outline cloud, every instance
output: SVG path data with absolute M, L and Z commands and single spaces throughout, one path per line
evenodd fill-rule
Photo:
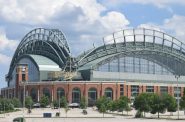
M 163 30 L 162 29 L 160 26 L 153 23 L 148 23 L 146 24 L 141 24 L 137 27 L 139 28 L 143 28 L 155 30 L 160 31 L 165 31 Z
M 113 32 L 114 31 L 120 30 L 125 27 L 129 25 L 129 22 L 123 13 L 118 12 L 114 11 L 108 11 L 108 8 L 99 3 L 95 0 L 69 0 L 71 1 L 63 0 L 32 0 L 34 1 L 26 0 L 8 0 L 6 1 L 0 0 L 0 17 L 5 21 L 11 23 L 19 24 L 21 27 L 12 28 L 12 30 L 17 30 L 17 28 L 22 28 L 22 26 L 26 27 L 30 27 L 30 26 L 34 28 L 39 26 L 49 28 L 57 28 L 61 30 L 66 34 L 69 41 L 71 47 L 76 46 L 77 42 L 78 40 L 78 45 L 81 45 L 85 43 L 89 46 L 83 46 L 89 48 L 92 43 L 100 43 L 103 36 Z M 76 54 L 82 51 L 76 49 L 75 52 L 72 50 Z M 21 31 L 26 33 L 27 29 L 23 29 L 25 30 Z M 88 40 L 86 40 L 87 38 L 88 36 Z M 81 50 L 84 48 L 80 48 Z M 9 29 L 6 30 L 10 31 Z
M 14 51 L 16 48 L 18 44 L 18 41 L 14 40 L 12 40 L 8 39 L 5 32 L 1 30 L 0 31 L 0 51 L 10 50 Z
M 162 24 L 158 25 L 154 23 L 147 23 L 139 25 L 138 26 L 139 28 L 143 28 L 154 29 L 160 31 L 165 32 L 175 37 L 181 41 L 185 43 L 185 30 L 184 32 L 185 24 L 185 16 L 175 15 L 174 15 L 170 18 L 168 18 L 164 20 Z
M 175 15 L 174 14 L 172 18 L 165 19 L 164 23 L 163 28 L 171 32 L 172 33 L 179 39 L 185 43 L 185 16 Z
M 169 5 L 172 4 L 185 5 L 185 1 L 183 0 L 104 0 L 101 2 L 105 5 L 110 6 L 118 6 L 126 3 L 128 4 L 132 3 L 141 4 L 145 5 L 148 4 L 154 5 L 160 8 L 164 8 L 164 7 L 168 8 Z
M 9 64 L 11 60 L 11 57 L 8 56 L 0 53 L 0 64 L 10 65 Z

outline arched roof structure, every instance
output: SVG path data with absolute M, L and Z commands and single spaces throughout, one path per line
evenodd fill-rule
M 102 46 L 92 49 L 82 54 L 78 57 L 77 56 L 76 61 L 78 65 L 78 70 L 94 69 L 95 68 L 100 65 L 104 64 L 109 61 L 114 59 L 119 56 L 131 56 L 142 57 L 153 62 L 155 62 L 172 71 L 172 73 L 181 75 L 185 75 L 185 63 L 185 44 L 180 41 L 174 37 L 171 36 L 163 32 L 149 29 L 139 28 L 137 29 L 129 29 L 116 32 L 109 36 L 105 37 L 103 41 L 104 43 Z
M 10 76 L 13 71 L 14 68 L 22 56 L 27 54 L 40 55 L 44 56 L 52 60 L 60 66 L 60 68 L 63 68 L 66 62 L 68 57 L 70 56 L 70 52 L 68 44 L 66 39 L 64 35 L 60 30 L 56 29 L 49 29 L 41 28 L 37 28 L 33 30 L 32 30 L 24 36 L 24 37 L 19 44 L 15 52 L 11 62 L 9 71 L 8 76 Z

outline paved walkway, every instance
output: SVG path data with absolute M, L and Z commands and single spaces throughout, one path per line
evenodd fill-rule
M 66 117 L 66 113 L 65 113 L 64 109 L 60 109 L 61 116 L 60 117 L 62 118 L 56 118 L 55 116 L 56 112 L 59 112 L 59 109 L 54 109 L 46 108 L 42 109 L 38 108 L 40 109 L 33 109 L 31 114 L 28 114 L 26 110 L 24 115 L 26 118 L 26 122 L 67 122 L 122 122 L 124 121 L 129 122 L 133 122 L 137 121 L 138 122 L 143 121 L 158 122 L 177 121 L 175 120 L 168 120 L 171 119 L 176 119 L 177 117 L 177 112 L 173 113 L 173 116 L 168 112 L 164 114 L 160 114 L 160 118 L 166 118 L 164 119 L 135 119 L 134 116 L 136 112 L 135 110 L 134 110 L 130 112 L 129 113 L 130 116 L 125 116 L 117 115 L 122 113 L 115 112 L 112 114 L 105 114 L 105 118 L 101 118 L 103 117 L 103 114 L 96 111 L 91 108 L 88 108 L 87 110 L 88 114 L 87 115 L 83 115 L 82 113 L 82 109 L 75 108 L 68 111 L 67 116 L 68 118 L 63 118 Z M 6 114 L 0 114 L 0 122 L 12 122 L 13 119 L 17 117 L 23 117 L 23 111 L 17 111 L 19 112 L 14 112 Z M 43 117 L 43 113 L 46 113 L 44 112 L 52 113 L 52 117 L 54 118 L 41 118 Z M 180 119 L 185 119 L 185 116 L 183 111 L 180 111 Z M 146 113 L 146 117 L 153 117 L 157 118 L 157 115 L 153 115 L 149 113 Z M 185 120 L 179 120 L 179 122 L 181 121 L 185 122 Z M 125 115 L 128 113 L 124 112 Z M 87 117 L 91 117 L 92 118 L 89 118 Z M 85 117 L 86 117 L 86 118 L 82 118 Z

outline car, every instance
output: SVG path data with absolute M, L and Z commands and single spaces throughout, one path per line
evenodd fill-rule
M 36 108 L 40 108 L 40 103 L 37 103 L 33 104 L 33 107 Z
M 79 107 L 79 103 L 72 103 L 67 106 L 73 108 L 78 108 Z

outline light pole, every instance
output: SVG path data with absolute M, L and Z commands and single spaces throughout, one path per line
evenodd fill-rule
M 178 86 L 178 80 L 180 77 L 180 75 L 175 75 L 175 77 L 177 80 L 177 104 L 178 116 L 178 120 L 179 118 L 179 86 L 178 88 L 179 84 Z
M 60 91 L 61 93 L 60 89 L 58 92 L 59 100 L 59 117 L 60 115 Z
M 24 86 L 23 91 L 23 119 L 25 115 L 25 109 L 24 111 L 25 105 L 25 85 L 26 81 L 23 81 L 23 88 Z

